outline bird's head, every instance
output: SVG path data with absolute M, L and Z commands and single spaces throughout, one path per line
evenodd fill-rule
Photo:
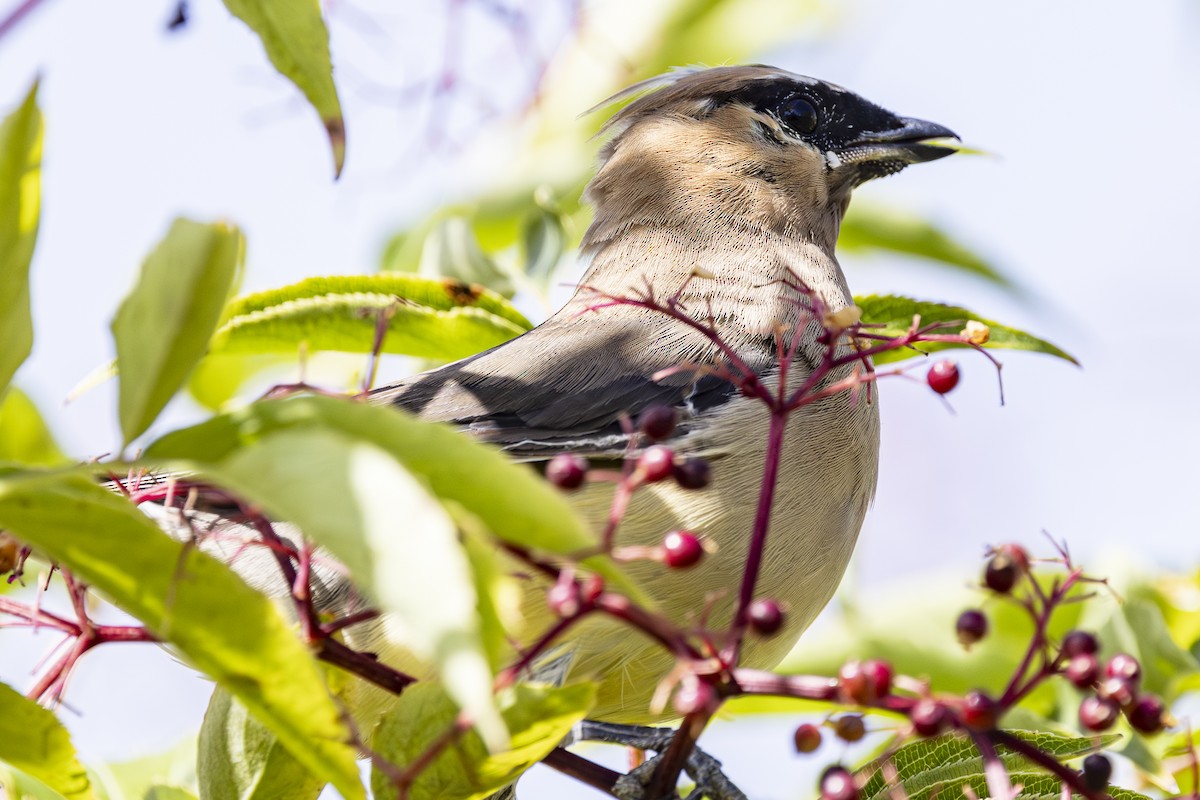
M 898 172 L 908 165 L 938 159 L 955 151 L 935 140 L 957 138 L 951 130 L 936 123 L 899 116 L 839 86 L 772 67 L 757 65 L 678 71 L 632 86 L 605 103 L 637 97 L 609 120 L 603 131 L 611 136 L 601 153 L 601 168 L 585 195 L 596 206 L 598 221 L 608 217 L 628 225 L 653 224 L 695 230 L 706 221 L 802 234 L 805 228 L 829 227 L 823 220 L 832 217 L 833 235 L 853 189 L 868 180 Z

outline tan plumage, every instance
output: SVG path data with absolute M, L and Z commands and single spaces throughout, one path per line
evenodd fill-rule
M 374 394 L 425 418 L 454 423 L 526 460 L 541 460 L 563 450 L 609 459 L 626 446 L 618 419 L 654 404 L 675 404 L 684 416 L 673 446 L 678 453 L 700 453 L 712 460 L 714 484 L 705 491 L 687 493 L 668 481 L 640 491 L 620 531 L 619 544 L 657 544 L 669 529 L 690 528 L 710 540 L 716 551 L 695 569 L 674 572 L 654 562 L 638 562 L 629 568 L 673 619 L 686 625 L 707 608 L 711 628 L 727 626 L 740 579 L 765 455 L 766 409 L 717 379 L 686 370 L 656 381 L 651 376 L 672 366 L 719 363 L 714 346 L 681 323 L 654 312 L 626 306 L 593 311 L 597 290 L 611 295 L 674 294 L 696 315 L 712 314 L 724 338 L 769 381 L 775 373 L 773 331 L 803 324 L 794 291 L 780 281 L 799 277 L 834 312 L 852 301 L 833 248 L 852 189 L 866 179 L 949 153 L 921 142 L 950 132 L 933 124 L 893 116 L 842 89 L 765 66 L 675 73 L 634 89 L 654 88 L 611 119 L 598 173 L 584 193 L 597 212 L 580 248 L 588 269 L 570 303 L 534 330 L 486 353 L 404 381 Z M 877 404 L 843 394 L 796 412 L 790 421 L 759 595 L 779 599 L 788 610 L 785 630 L 777 637 L 749 641 L 742 663 L 767 668 L 778 662 L 833 594 L 848 561 L 875 486 L 879 435 Z M 651 695 L 674 661 L 661 647 L 627 628 L 592 618 L 573 632 L 571 676 L 596 678 L 602 687 L 594 717 L 647 722 Z M 783 121 L 796 96 L 807 97 L 847 131 L 845 140 L 806 140 Z M 612 485 L 596 484 L 576 494 L 578 508 L 599 531 L 608 512 Z M 818 326 L 809 325 L 790 379 L 800 381 L 825 348 L 816 341 Z M 531 632 L 548 626 L 542 585 L 530 580 L 526 599 Z

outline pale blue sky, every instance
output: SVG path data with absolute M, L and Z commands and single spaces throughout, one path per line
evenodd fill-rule
M 870 185 L 859 198 L 904 206 L 938 221 L 991 257 L 1040 300 L 1007 297 L 978 282 L 896 260 L 844 259 L 855 291 L 891 291 L 958 303 L 1045 335 L 1080 357 L 1082 370 L 1039 356 L 1003 354 L 1008 406 L 998 407 L 994 375 L 981 359 L 966 357 L 953 417 L 919 384 L 895 381 L 883 388 L 884 454 L 879 495 L 860 542 L 858 582 L 877 592 L 925 567 L 973 572 L 985 544 L 1013 538 L 1038 545 L 1042 529 L 1064 539 L 1084 558 L 1120 548 L 1128 560 L 1185 569 L 1200 563 L 1200 535 L 1192 506 L 1199 472 L 1189 309 L 1200 292 L 1196 236 L 1200 163 L 1193 143 L 1200 126 L 1200 9 L 1194 0 L 980 2 L 859 0 L 837 6 L 837 21 L 796 46 L 763 56 L 782 67 L 836 81 L 900 113 L 943 122 L 997 158 L 952 158 Z M 406 217 L 447 199 L 472 177 L 422 153 L 416 125 L 399 126 L 375 97 L 342 83 L 351 135 L 347 174 L 332 185 L 323 139 L 310 114 L 266 67 L 255 40 L 214 2 L 194 3 L 195 24 L 176 37 L 161 33 L 170 3 L 141 0 L 104 4 L 49 0 L 16 33 L 0 42 L 0 106 L 11 107 L 39 72 L 47 121 L 43 223 L 32 276 L 38 345 L 17 379 L 50 411 L 67 449 L 80 457 L 107 451 L 117 440 L 111 385 L 62 410 L 60 400 L 85 373 L 112 356 L 107 322 L 147 251 L 177 213 L 237 220 L 249 233 L 249 287 L 262 289 L 308 275 L 371 270 L 387 235 Z M 202 681 L 144 648 L 112 647 L 87 660 L 75 680 L 65 717 L 85 755 L 117 759 L 162 746 L 197 725 L 207 693 Z M 786 776 L 807 768 L 788 751 L 787 724 L 725 737 L 729 770 L 755 798 L 806 796 L 810 779 L 788 789 Z M 395 19 L 413 13 L 411 50 L 398 58 L 351 24 L 335 29 L 335 54 L 368 70 L 382 57 L 416 75 L 431 45 L 418 34 L 428 12 L 392 11 Z M 32 659 L 12 653 L 14 639 L 2 634 L 0 678 L 23 687 Z M 520 75 L 489 85 L 502 107 L 519 93 Z M 517 66 L 496 55 L 495 75 L 516 75 Z M 548 18 L 542 39 L 548 44 L 558 23 Z M 580 97 L 579 112 L 601 98 Z

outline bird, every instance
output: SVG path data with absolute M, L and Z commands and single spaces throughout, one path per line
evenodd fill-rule
M 649 308 L 618 304 L 598 310 L 597 297 L 668 297 L 709 320 L 729 346 L 771 386 L 779 379 L 775 331 L 804 326 L 789 382 L 803 381 L 824 352 L 820 331 L 797 301 L 796 278 L 833 314 L 854 305 L 834 249 L 852 191 L 863 183 L 955 152 L 939 140 L 958 138 L 950 129 L 931 122 L 896 115 L 838 85 L 764 65 L 679 70 L 636 84 L 601 105 L 631 101 L 605 123 L 597 171 L 583 193 L 595 214 L 579 245 L 585 272 L 571 300 L 538 327 L 488 351 L 377 390 L 370 396 L 427 420 L 448 423 L 522 461 L 542 463 L 563 452 L 606 463 L 640 450 L 627 421 L 652 407 L 673 407 L 680 421 L 667 444 L 678 457 L 702 457 L 711 465 L 711 486 L 692 492 L 669 480 L 649 485 L 636 493 L 618 532 L 619 545 L 654 546 L 673 530 L 696 531 L 713 552 L 689 570 L 671 570 L 652 560 L 626 564 L 629 573 L 677 625 L 695 626 L 702 608 L 711 623 L 729 619 L 743 569 L 765 457 L 768 409 L 727 380 L 682 365 L 712 366 L 723 360 L 713 343 L 682 322 Z M 741 664 L 764 669 L 776 666 L 831 598 L 847 566 L 878 480 L 879 405 L 844 393 L 800 409 L 789 417 L 760 593 L 788 609 L 778 635 L 746 641 Z M 570 637 L 567 679 L 588 678 L 600 682 L 593 718 L 641 724 L 666 720 L 671 711 L 650 711 L 654 689 L 673 667 L 676 658 L 655 642 L 598 617 L 582 623 Z M 572 494 L 574 505 L 595 530 L 602 529 L 611 505 L 613 484 L 593 483 Z M 529 612 L 539 624 L 547 619 L 542 596 L 532 592 Z
M 895 114 L 838 85 L 766 65 L 682 69 L 635 84 L 600 105 L 626 104 L 603 125 L 597 170 L 582 195 L 595 212 L 578 249 L 584 272 L 572 297 L 542 324 L 492 349 L 374 390 L 368 398 L 431 422 L 444 423 L 539 468 L 565 453 L 598 465 L 618 464 L 647 446 L 628 423 L 649 409 L 669 407 L 679 420 L 665 444 L 677 458 L 703 458 L 711 468 L 711 485 L 696 491 L 666 479 L 635 492 L 615 539 L 621 547 L 657 547 L 671 530 L 696 532 L 709 552 L 697 565 L 678 571 L 649 558 L 622 565 L 666 617 L 683 629 L 727 625 L 737 601 L 766 453 L 769 410 L 716 370 L 726 357 L 711 340 L 677 317 L 635 304 L 599 302 L 598 298 L 659 298 L 705 320 L 765 386 L 774 387 L 781 380 L 777 333 L 799 331 L 797 350 L 787 372 L 787 387 L 803 382 L 827 350 L 823 326 L 806 311 L 801 289 L 831 315 L 853 308 L 853 298 L 835 252 L 839 229 L 853 191 L 865 182 L 955 153 L 953 131 L 936 123 Z M 739 665 L 767 669 L 778 664 L 834 594 L 850 558 L 877 485 L 880 433 L 878 399 L 841 392 L 795 410 L 788 418 L 766 553 L 756 591 L 786 610 L 780 630 L 771 637 L 747 637 Z M 607 618 L 592 615 L 581 621 L 532 673 L 558 681 L 595 680 L 598 694 L 588 717 L 606 723 L 649 725 L 667 722 L 674 714 L 652 701 L 677 659 L 657 642 Z M 391 640 L 386 618 L 347 627 L 346 642 L 405 672 L 421 674 L 401 642 Z M 599 534 L 609 516 L 614 484 L 590 481 L 569 496 L 577 512 Z M 521 603 L 530 636 L 545 631 L 554 619 L 545 601 L 548 582 L 527 579 Z M 369 726 L 393 700 L 380 688 L 359 681 L 346 694 L 360 724 Z M 334 606 L 352 595 L 331 572 L 318 594 Z M 824 386 L 847 377 L 849 367 L 826 376 Z

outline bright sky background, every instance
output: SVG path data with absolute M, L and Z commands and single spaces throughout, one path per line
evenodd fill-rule
M 871 591 L 900 591 L 897 581 L 941 567 L 972 576 L 985 544 L 1014 538 L 1041 548 L 1040 530 L 1065 539 L 1083 560 L 1119 550 L 1127 561 L 1187 570 L 1200 563 L 1200 530 L 1194 514 L 1200 445 L 1189 311 L 1200 291 L 1196 228 L 1200 162 L 1193 143 L 1200 125 L 1200 6 L 1192 0 L 974 3 L 861 0 L 840 5 L 798 45 L 763 57 L 782 67 L 836 81 L 900 113 L 943 122 L 996 158 L 951 158 L 866 187 L 858 198 L 906 207 L 939 222 L 994 260 L 1028 289 L 1026 297 L 1006 296 L 981 283 L 894 259 L 844 260 L 855 291 L 891 291 L 957 303 L 1044 335 L 1080 357 L 1083 370 L 1038 355 L 1002 354 L 1008 405 L 999 408 L 994 374 L 981 358 L 963 357 L 963 386 L 952 395 L 953 416 L 920 384 L 894 380 L 883 388 L 884 454 L 878 499 L 859 543 L 858 584 Z M 39 73 L 46 121 L 43 223 L 33 266 L 36 354 L 16 378 L 46 408 L 68 452 L 81 457 L 106 452 L 117 443 L 112 385 L 63 410 L 61 400 L 76 382 L 113 353 L 107 324 L 143 257 L 176 214 L 236 220 L 249 234 L 248 289 L 263 288 L 318 274 L 371 271 L 389 232 L 478 178 L 424 147 L 422 104 L 407 100 L 401 118 L 361 79 L 382 59 L 402 70 L 391 83 L 404 86 L 425 74 L 442 15 L 426 10 L 389 12 L 411 35 L 389 46 L 344 15 L 333 27 L 351 141 L 346 175 L 334 185 L 321 130 L 287 84 L 273 76 L 254 39 L 213 0 L 193 4 L 194 23 L 175 36 L 162 32 L 171 4 L 136 0 L 113 4 L 50 0 L 0 45 L 0 108 L 11 108 Z M 208 693 L 205 683 L 144 647 L 111 647 L 84 661 L 64 715 L 85 758 L 124 758 L 165 746 L 197 725 Z M 789 721 L 712 738 L 735 780 L 755 798 L 807 796 L 810 777 L 789 789 L 786 776 L 806 768 L 789 752 Z M 488 52 L 481 93 L 509 106 L 529 76 L 478 26 L 466 41 Z M 0 640 L 0 678 L 23 688 L 36 655 L 5 632 Z M 547 51 L 563 22 L 546 11 L 538 37 Z M 531 782 L 528 797 L 555 796 L 542 778 Z M 471 127 L 457 118 L 450 125 L 464 139 Z M 175 425 L 195 412 L 173 408 Z M 578 112 L 602 98 L 580 96 Z

